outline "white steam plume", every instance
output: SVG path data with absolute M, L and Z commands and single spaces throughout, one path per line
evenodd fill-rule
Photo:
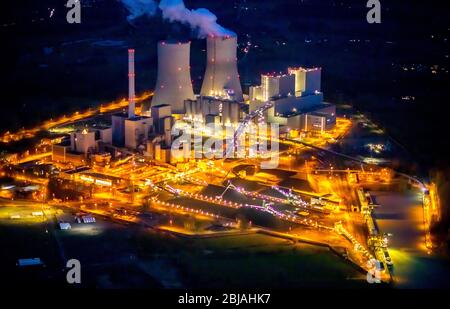
M 163 18 L 168 20 L 171 22 L 178 22 L 189 25 L 194 31 L 196 31 L 199 38 L 204 38 L 208 36 L 235 36 L 235 33 L 221 26 L 217 22 L 217 17 L 212 12 L 204 8 L 188 10 L 182 0 L 160 0 L 159 7 L 154 0 L 122 0 L 130 13 L 128 17 L 129 21 L 141 16 L 146 15 L 150 16 L 156 14 L 156 6 L 162 11 Z
M 177 21 L 189 25 L 194 30 L 198 31 L 198 36 L 202 38 L 209 36 L 232 36 L 236 34 L 231 31 L 226 29 L 218 24 L 216 15 L 207 9 L 203 8 L 190 10 L 185 7 L 183 0 L 162 0 L 158 6 L 162 10 L 163 18 L 167 19 L 172 22 Z
M 141 16 L 147 15 L 148 17 L 152 16 L 156 13 L 158 5 L 157 4 L 154 0 L 121 0 L 124 5 L 129 12 L 129 16 L 127 18 L 129 22 L 131 22 L 135 19 Z

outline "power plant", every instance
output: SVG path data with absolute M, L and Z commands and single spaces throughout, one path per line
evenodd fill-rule
M 152 101 L 151 106 L 156 106 L 164 104 L 170 104 L 172 108 L 172 113 L 177 114 L 184 114 L 184 100 L 195 98 L 192 85 L 190 70 L 190 42 L 162 41 L 158 43 L 158 73 L 154 96 Z
M 80 163 L 89 156 L 107 151 L 113 159 L 128 153 L 139 153 L 145 157 L 170 163 L 174 163 L 170 150 L 173 142 L 172 129 L 177 120 L 181 120 L 187 125 L 219 125 L 223 128 L 233 128 L 238 129 L 249 115 L 258 114 L 262 116 L 265 123 L 275 123 L 280 125 L 280 133 L 288 132 L 319 133 L 333 129 L 336 123 L 336 110 L 334 105 L 324 102 L 321 90 L 321 68 L 289 68 L 288 72 L 279 74 L 262 74 L 260 86 L 251 86 L 249 90 L 249 100 L 245 103 L 237 67 L 237 35 L 210 36 L 207 39 L 207 50 L 206 69 L 200 94 L 194 95 L 190 69 L 191 42 L 167 40 L 158 42 L 157 48 L 158 62 L 157 80 L 153 98 L 150 106 L 145 107 L 140 115 L 135 113 L 135 49 L 128 49 L 128 107 L 122 111 L 111 116 L 112 128 L 101 128 L 97 127 L 85 128 L 73 134 L 71 143 L 60 149 L 55 147 L 64 160 L 70 157 L 69 152 L 74 151 L 84 155 L 76 157 Z
M 236 101 L 243 101 L 243 94 L 237 67 L 237 36 L 208 36 L 207 41 L 207 65 L 202 87 L 201 90 L 201 95 L 206 96 L 210 96 L 227 97 Z
M 186 289 L 160 301 L 205 306 L 216 303 L 247 304 L 274 303 L 271 294 L 226 294 L 220 298 L 190 292 L 195 288 L 263 287 L 316 288 L 342 287 L 367 288 L 378 284 L 380 288 L 435 287 L 450 276 L 443 252 L 449 239 L 433 233 L 446 206 L 439 198 L 441 181 L 427 175 L 427 168 L 385 134 L 383 128 L 350 104 L 333 105 L 323 93 L 321 60 L 326 61 L 325 49 L 350 61 L 359 53 L 336 53 L 336 48 L 348 46 L 348 32 L 326 34 L 321 30 L 296 32 L 298 18 L 303 26 L 325 20 L 318 12 L 328 8 L 321 3 L 313 7 L 311 1 L 290 6 L 293 14 L 282 14 L 289 7 L 251 1 L 216 2 L 230 22 L 246 34 L 240 37 L 218 24 L 216 16 L 206 8 L 187 9 L 182 0 L 121 0 L 130 12 L 130 28 L 119 22 L 120 32 L 80 41 L 76 28 L 69 36 L 49 28 L 62 24 L 61 7 L 53 19 L 42 14 L 42 5 L 33 7 L 35 26 L 50 31 L 33 31 L 34 49 L 23 53 L 23 30 L 29 19 L 27 11 L 1 25 L 2 31 L 11 35 L 16 68 L 7 68 L 9 92 L 18 95 L 16 112 L 59 99 L 58 110 L 42 110 L 41 119 L 48 111 L 53 118 L 43 121 L 6 109 L 3 116 L 19 121 L 16 132 L 0 133 L 0 244 L 9 249 L 0 260 L 9 287 L 32 287 L 38 283 L 49 288 L 63 286 L 72 292 L 74 280 L 80 289 L 128 288 Z M 85 79 L 68 89 L 60 79 L 66 75 L 67 54 L 78 56 Z M 443 272 L 431 286 L 424 275 L 416 279 L 408 276 L 413 262 L 427 255 L 433 273 Z M 123 13 L 100 0 L 82 0 L 92 18 L 108 10 L 110 21 Z M 438 62 L 417 75 L 410 71 L 407 78 L 414 83 L 435 72 L 434 82 L 445 82 L 445 67 Z M 317 44 L 321 48 L 314 67 L 291 66 L 296 59 L 308 59 Z M 73 105 L 71 97 L 82 98 L 88 88 L 90 100 L 59 116 L 58 111 Z M 392 78 L 404 76 L 403 70 L 420 69 L 420 63 L 395 65 Z M 357 39 L 363 46 L 382 47 L 384 41 L 377 33 L 375 41 Z M 131 24 L 140 15 L 161 17 L 173 27 L 150 19 Z M 344 65 L 338 67 L 344 81 L 359 68 L 352 65 L 349 72 Z M 92 99 L 114 95 L 121 96 L 92 106 Z M 88 26 L 97 33 L 105 33 L 105 22 Z M 169 34 L 160 41 L 161 29 L 144 30 L 150 25 L 168 29 Z M 364 89 L 373 94 L 381 89 L 381 98 L 393 87 Z M 392 57 L 376 58 L 382 71 Z M 80 261 L 89 268 L 81 283 Z M 446 52 L 435 47 L 445 37 L 438 36 L 432 52 Z M 33 93 L 39 86 L 57 93 Z M 107 61 L 94 63 L 100 50 Z M 37 123 L 32 127 L 21 127 L 26 119 Z M 284 24 L 272 34 L 269 29 L 279 22 Z M 245 67 L 241 85 L 237 56 L 241 67 Z M 437 176 L 445 176 L 448 170 L 433 170 Z M 352 97 L 362 97 L 365 92 L 352 91 Z M 340 27 L 343 18 L 328 23 Z M 404 216 L 392 224 L 392 214 Z M 145 301 L 160 302 L 149 294 Z M 348 16 L 347 5 L 338 11 Z M 439 33 L 434 26 L 425 33 Z M 266 65 L 258 81 L 251 83 Z M 198 37 L 188 42 L 187 33 Z M 39 75 L 46 78 L 35 84 Z
M 253 112 L 259 109 L 268 102 L 271 102 L 271 107 L 265 111 L 265 119 L 270 123 L 276 123 L 281 126 L 280 131 L 297 132 L 321 132 L 332 130 L 336 124 L 336 108 L 334 104 L 324 102 L 321 90 L 321 68 L 288 68 L 287 73 L 275 74 L 261 74 L 261 85 L 257 86 L 251 86 L 249 89 L 249 111 Z

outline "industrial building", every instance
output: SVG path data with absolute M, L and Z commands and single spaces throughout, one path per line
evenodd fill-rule
M 146 117 L 136 117 L 130 118 L 125 120 L 125 147 L 131 149 L 136 149 L 140 146 L 145 144 L 148 138 L 151 127 L 153 123 L 152 118 Z
M 79 165 L 85 165 L 87 161 L 86 160 L 85 155 L 82 153 L 75 153 L 71 151 L 70 139 L 69 141 L 64 141 L 58 144 L 56 144 L 52 145 L 52 161 L 57 162 L 71 162 L 72 164 Z
M 301 96 L 313 94 L 321 91 L 321 68 L 305 68 L 299 67 L 297 68 L 288 68 L 288 74 L 295 75 L 295 96 Z
M 135 49 L 128 49 L 128 77 L 129 99 L 128 108 L 111 116 L 112 128 L 86 128 L 71 133 L 69 142 L 53 145 L 53 156 L 55 160 L 65 162 L 69 161 L 81 165 L 91 161 L 104 167 L 116 158 L 116 153 L 138 150 L 146 156 L 162 162 L 172 163 L 176 161 L 170 152 L 172 141 L 172 127 L 181 114 L 184 119 L 201 123 L 237 127 L 239 123 L 247 115 L 270 101 L 274 104 L 263 113 L 268 123 L 279 123 L 285 130 L 296 130 L 321 132 L 332 129 L 336 123 L 335 106 L 324 102 L 321 90 L 321 68 L 289 68 L 287 73 L 261 75 L 261 85 L 250 87 L 250 104 L 243 104 L 243 94 L 237 67 L 237 36 L 214 37 L 210 35 L 207 39 L 207 65 L 200 95 L 196 96 L 193 91 L 190 70 L 190 42 L 162 41 L 158 42 L 158 73 L 155 92 L 150 105 L 143 109 L 141 115 L 135 115 Z
M 237 36 L 209 36 L 207 39 L 207 63 L 206 70 L 200 94 L 203 96 L 212 96 L 229 99 L 240 102 L 243 102 L 243 94 L 237 67 Z
M 284 117 L 285 121 L 284 126 L 285 124 L 288 130 L 294 129 L 295 130 L 301 130 L 306 132 L 311 131 L 317 131 L 322 132 L 333 129 L 336 123 L 336 115 L 335 117 L 336 110 L 335 105 L 325 103 L 320 106 L 314 106 L 308 109 L 304 109 L 303 111 L 296 113 L 291 114 Z
M 316 68 L 308 69 L 299 67 L 301 68 L 288 68 L 288 74 L 265 74 L 261 75 L 261 86 L 250 86 L 249 93 L 250 101 L 263 101 L 265 102 L 270 100 L 288 96 L 303 97 L 321 93 L 321 68 Z
M 172 128 L 175 122 L 174 118 L 172 115 L 171 105 L 167 104 L 162 104 L 160 105 L 152 106 L 150 111 L 152 116 L 153 124 L 153 131 L 150 133 L 146 144 L 145 155 L 158 161 L 168 163 L 170 162 L 170 147 L 172 143 Z M 169 155 L 166 154 L 167 149 L 169 149 Z
M 125 144 L 125 120 L 128 119 L 128 113 L 124 112 L 123 112 L 112 115 L 111 122 L 112 120 L 112 144 L 118 147 L 123 147 Z
M 52 144 L 52 160 L 60 162 L 69 162 L 81 165 L 85 164 L 91 155 L 99 152 L 103 144 L 111 144 L 112 140 L 112 129 L 109 127 L 96 127 L 85 128 L 77 130 L 71 133 L 69 138 L 57 144 Z
M 172 110 L 170 105 L 168 104 L 160 104 L 162 105 L 157 105 L 152 107 L 151 110 L 151 114 L 155 120 L 161 119 L 172 116 Z
M 269 116 L 285 115 L 298 112 L 305 108 L 309 108 L 313 106 L 321 105 L 323 102 L 323 93 L 318 93 L 316 94 L 302 97 L 288 96 L 274 98 L 268 101 L 274 102 L 273 107 L 269 111 Z M 250 101 L 250 111 L 254 111 L 262 105 L 264 105 L 265 101 L 252 100 L 254 101 Z
M 243 104 L 235 101 L 209 96 L 200 96 L 195 100 L 186 100 L 185 103 L 186 116 L 188 119 L 198 121 L 202 123 L 208 123 L 207 119 L 214 119 L 213 122 L 224 125 L 234 125 L 238 124 L 243 115 L 241 107 Z
M 283 126 L 285 130 L 319 131 L 320 132 L 333 129 L 336 123 L 336 110 L 334 105 L 324 102 L 321 90 L 321 68 L 314 68 L 310 69 L 302 68 L 288 68 L 288 74 L 265 74 L 261 76 L 261 85 L 250 87 L 250 103 L 249 108 L 250 112 L 255 111 L 269 101 L 273 103 L 271 107 L 265 111 L 265 116 L 268 122 L 273 123 L 277 123 Z
M 75 153 L 81 153 L 86 156 L 89 154 L 97 152 L 99 149 L 99 143 L 111 144 L 112 138 L 112 129 L 108 127 L 92 128 L 87 128 L 70 133 L 70 150 Z
M 165 145 L 170 146 L 172 140 L 171 133 L 172 127 L 175 121 L 172 115 L 171 106 L 166 104 L 154 106 L 150 109 L 153 116 L 154 122 L 154 130 L 155 136 L 161 135 Z
M 258 100 L 266 102 L 274 98 L 295 95 L 296 78 L 295 75 L 285 74 L 276 75 L 274 74 L 263 74 L 261 77 L 261 86 L 250 87 L 250 98 L 253 100 Z
M 166 104 L 170 105 L 174 114 L 184 114 L 184 100 L 195 98 L 193 90 L 190 69 L 190 42 L 162 41 L 158 43 L 158 73 L 155 92 L 150 106 L 156 106 Z
M 94 131 L 86 129 L 81 130 L 83 131 L 79 131 L 71 133 L 71 151 L 84 154 L 86 156 L 90 153 L 94 153 L 96 148 L 96 135 Z

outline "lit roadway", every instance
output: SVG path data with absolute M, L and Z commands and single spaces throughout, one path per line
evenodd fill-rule
M 45 122 L 41 125 L 34 128 L 26 129 L 22 129 L 15 133 L 7 132 L 0 137 L 0 141 L 4 143 L 16 142 L 27 138 L 33 138 L 39 131 L 44 130 L 48 130 L 52 128 L 57 126 L 82 120 L 93 116 L 97 114 L 112 112 L 128 106 L 128 99 L 121 99 L 107 104 L 103 104 L 96 108 L 92 108 L 87 110 L 83 112 L 76 112 L 70 116 L 65 115 L 57 119 L 52 119 Z M 151 92 L 146 92 L 140 96 L 136 97 L 136 102 L 140 102 L 149 98 L 154 94 Z
M 20 164 L 28 162 L 40 160 L 51 157 L 52 156 L 52 152 L 46 152 L 44 153 L 40 153 L 26 156 L 26 157 L 21 159 L 13 163 Z

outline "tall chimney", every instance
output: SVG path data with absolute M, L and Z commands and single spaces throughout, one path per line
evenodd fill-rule
M 207 41 L 207 66 L 201 91 L 201 94 L 205 96 L 224 96 L 231 93 L 236 101 L 243 101 L 243 94 L 237 67 L 237 36 L 224 36 L 220 37 L 216 36 L 208 36 Z
M 172 113 L 177 114 L 185 114 L 184 101 L 188 99 L 195 99 L 190 72 L 190 42 L 162 41 L 158 43 L 158 73 L 155 91 L 152 101 L 151 106 L 155 106 L 163 104 L 171 105 Z
M 128 52 L 128 68 L 129 90 L 129 97 L 128 114 L 128 118 L 134 118 L 135 116 L 135 50 L 133 49 L 129 49 Z

